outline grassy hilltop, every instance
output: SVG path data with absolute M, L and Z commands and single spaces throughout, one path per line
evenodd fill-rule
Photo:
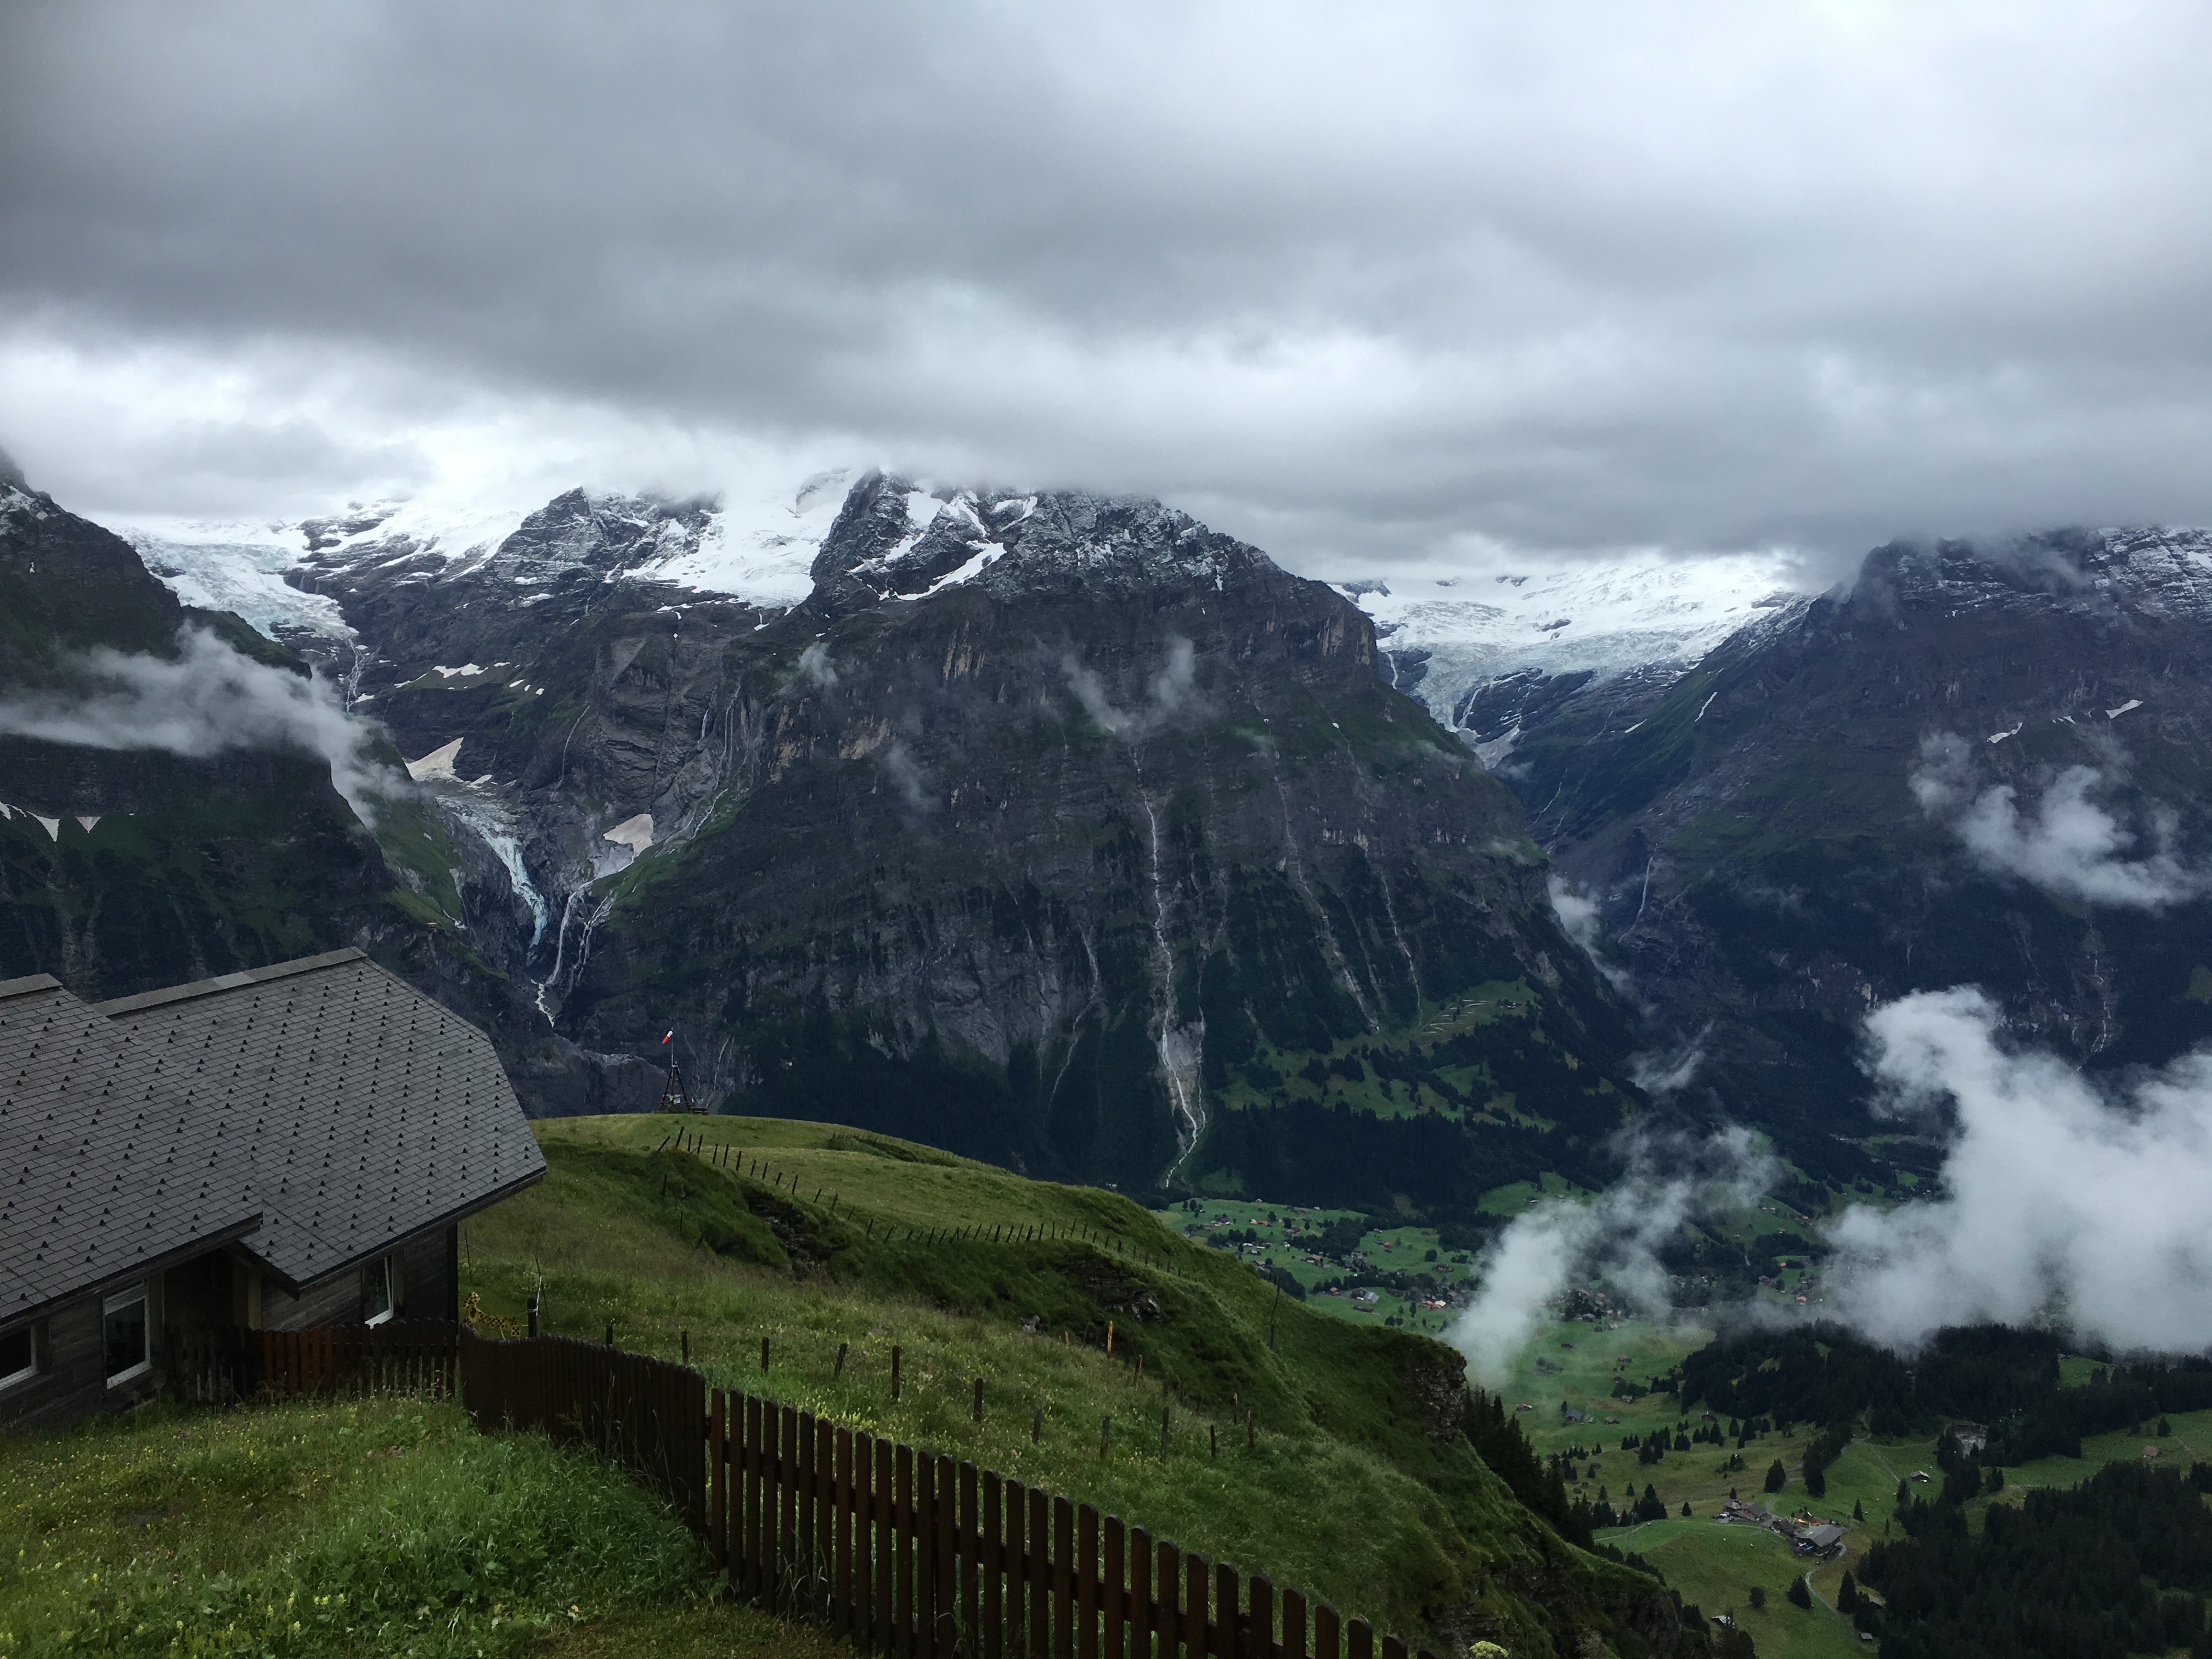
M 1044 1184 L 917 1145 L 810 1122 L 648 1116 L 541 1121 L 548 1179 L 464 1228 L 464 1284 L 493 1312 L 519 1318 L 535 1291 L 547 1330 L 600 1338 L 611 1321 L 623 1346 L 673 1357 L 688 1333 L 690 1357 L 714 1384 L 751 1389 L 1096 1503 L 1177 1542 L 1413 1636 L 1493 1632 L 1516 1656 L 1578 1653 L 1584 1630 L 1637 1653 L 1630 1631 L 1672 1624 L 1655 1581 L 1566 1546 L 1485 1467 L 1459 1432 L 1462 1368 L 1453 1352 L 1414 1332 L 1363 1326 L 1285 1297 L 1247 1264 L 1174 1234 L 1129 1200 L 1098 1189 Z M 902 1353 L 902 1397 L 889 1399 L 892 1346 Z M 677 1133 L 705 1139 L 704 1154 L 662 1144 Z M 975 1378 L 985 1382 L 984 1421 L 971 1420 Z

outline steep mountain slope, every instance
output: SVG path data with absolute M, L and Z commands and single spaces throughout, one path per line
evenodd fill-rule
M 2212 535 L 2142 531 L 2045 535 L 2002 548 L 1887 546 L 1870 555 L 1856 585 L 1740 632 L 1670 688 L 1633 730 L 1594 736 L 1554 732 L 1516 750 L 1503 770 L 1566 875 L 1590 890 L 1613 934 L 1607 948 L 1704 1059 L 1686 1097 L 1778 1129 L 1802 1165 L 1838 1176 L 1881 1173 L 1858 1143 L 1875 1132 L 1851 1060 L 1857 1018 L 1871 1005 L 1915 989 L 1978 982 L 2002 1000 L 2015 1031 L 2097 1067 L 2159 1061 L 2212 1036 L 2212 903 L 2207 903 L 2208 785 L 2212 785 Z M 1882 1159 L 1915 1160 L 1906 1141 L 1879 1147 Z
M 27 487 L 0 483 L 0 975 L 52 972 L 88 998 L 113 997 L 354 944 L 504 1037 L 512 1065 L 557 1081 L 574 1070 L 497 975 L 489 973 L 441 907 L 453 854 L 435 820 L 404 799 L 384 804 L 373 834 L 337 787 L 303 661 L 227 614 L 183 606 L 120 539 Z M 582 1108 L 589 1095 L 567 1086 L 556 1091 Z
M 713 505 L 568 493 L 492 544 L 408 530 L 382 508 L 310 527 L 276 569 L 297 600 L 291 633 L 386 727 L 460 847 L 456 897 L 477 945 L 578 1042 L 611 1060 L 653 1053 L 668 1027 L 705 1097 L 757 1110 L 854 1119 L 1031 1168 L 1142 1184 L 1162 1177 L 1445 1207 L 1548 1168 L 1593 1171 L 1633 1091 L 1615 1079 L 1629 1037 L 1604 987 L 1559 931 L 1515 803 L 1419 707 L 1381 682 L 1370 623 L 1340 596 L 1155 503 L 939 489 L 871 475 L 848 493 L 793 609 L 788 583 L 748 602 L 692 584 L 743 586 L 711 553 L 732 537 Z M 149 538 L 148 556 L 206 591 L 240 562 Z M 826 486 L 816 480 L 786 517 L 802 527 Z M 643 1104 L 659 1077 L 639 1060 L 628 1089 Z

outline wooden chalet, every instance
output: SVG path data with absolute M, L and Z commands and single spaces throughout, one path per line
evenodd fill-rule
M 181 1336 L 458 1316 L 458 1222 L 543 1177 L 544 1162 L 488 1037 L 350 949 L 94 1005 L 82 1002 L 47 975 L 0 981 L 0 1431 L 23 1432 L 137 1403 L 164 1388 L 167 1356 Z

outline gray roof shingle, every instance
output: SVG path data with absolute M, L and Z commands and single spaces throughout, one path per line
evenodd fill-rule
M 485 1204 L 542 1176 L 544 1163 L 489 1039 L 468 1024 L 349 950 L 88 1006 L 44 976 L 0 983 L 0 1321 L 223 1237 L 236 1237 L 280 1282 L 295 1290 L 374 1255 L 399 1238 Z

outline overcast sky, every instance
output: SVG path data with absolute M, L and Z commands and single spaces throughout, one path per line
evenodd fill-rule
M 102 514 L 277 514 L 402 491 L 549 493 L 568 482 L 689 490 L 830 460 L 884 460 L 944 477 L 1152 492 L 1325 574 L 1614 551 L 1792 549 L 1832 569 L 1881 538 L 2069 522 L 2211 521 L 2212 13 L 2200 5 L 1870 4 L 986 4 L 225 5 L 15 0 L 0 15 L 0 442 L 66 504 Z

